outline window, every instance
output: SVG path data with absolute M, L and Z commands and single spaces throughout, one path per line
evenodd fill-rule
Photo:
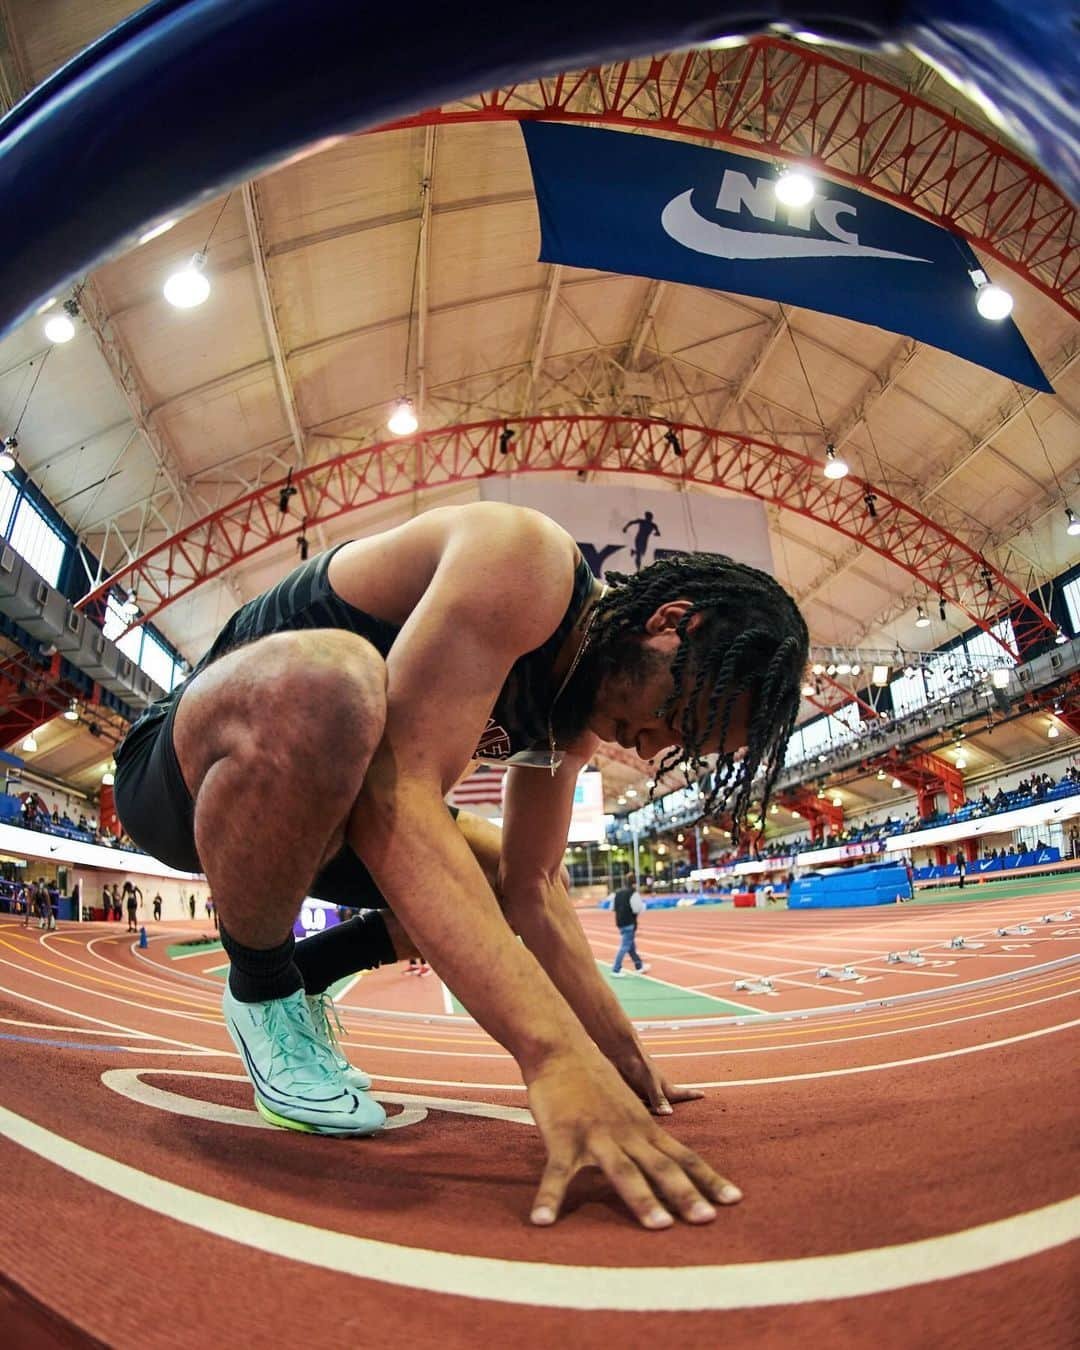
M 115 640 L 118 635 L 122 633 L 127 626 L 127 622 L 123 615 L 120 601 L 111 594 L 107 596 L 106 615 L 103 627 L 104 636 L 110 640 Z
M 11 515 L 18 496 L 17 486 L 6 473 L 0 476 L 0 532 L 7 538 L 11 519 Z
M 8 531 L 8 539 L 12 548 L 22 556 L 38 574 L 53 587 L 57 585 L 67 548 L 64 539 L 32 502 L 25 496 L 17 501 L 13 520 Z M 13 487 L 5 475 L 6 488 L 0 495 L 0 518 L 4 510 L 5 499 Z
M 991 633 L 981 632 L 965 643 L 965 648 L 969 656 L 985 669 L 985 662 L 1012 667 L 1016 665 L 1016 658 L 1011 655 L 1002 647 L 1001 641 L 1014 651 L 1016 646 L 1013 628 L 1010 618 L 1006 618 L 992 627 L 992 633 L 1002 640 L 998 642 Z
M 124 634 L 129 622 L 123 611 L 123 604 L 116 596 L 108 594 L 106 604 L 106 613 L 103 630 L 105 636 L 116 643 L 118 648 L 167 693 L 185 678 L 183 668 L 156 634 L 142 625 Z
M 915 669 L 911 675 L 899 676 L 891 682 L 890 688 L 892 696 L 894 711 L 897 716 L 904 716 L 925 706 L 927 698 L 921 670 Z
M 146 674 L 167 692 L 171 690 L 174 684 L 175 664 L 172 656 L 155 636 L 152 632 L 145 632 L 140 664 Z
M 1063 586 L 1062 590 L 1064 595 L 1073 633 L 1080 634 L 1080 576 Z

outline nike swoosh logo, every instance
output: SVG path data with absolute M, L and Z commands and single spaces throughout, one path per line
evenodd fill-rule
M 766 260 L 771 259 L 834 257 L 860 257 L 922 262 L 931 260 L 888 250 L 834 240 L 807 239 L 724 227 L 700 215 L 692 205 L 692 189 L 672 199 L 665 207 L 660 218 L 662 228 L 673 240 L 696 252 L 728 259 Z

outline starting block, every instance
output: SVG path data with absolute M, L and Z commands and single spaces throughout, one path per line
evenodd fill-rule
M 889 964 L 905 964 L 920 965 L 925 964 L 925 959 L 917 949 L 912 949 L 906 953 L 894 952 L 890 952 L 886 959 Z M 963 944 L 963 938 L 959 940 Z
M 820 968 L 817 972 L 817 978 L 822 979 L 829 978 L 844 981 L 861 980 L 862 978 L 851 965 L 846 965 L 838 970 L 826 967 Z
M 951 939 L 948 944 L 949 949 L 974 949 L 981 948 L 984 944 L 981 942 L 970 941 L 960 935 Z
M 1074 916 L 1073 910 L 1065 910 L 1059 915 L 1042 915 L 1040 922 L 1046 924 L 1070 922 Z
M 1029 926 L 1023 923 L 1020 923 L 1011 927 L 999 928 L 996 930 L 997 936 L 1001 937 L 1006 936 L 1019 936 L 1030 935 L 1034 930 Z
M 755 994 L 771 994 L 775 992 L 772 979 L 768 977 L 735 980 L 734 991 Z

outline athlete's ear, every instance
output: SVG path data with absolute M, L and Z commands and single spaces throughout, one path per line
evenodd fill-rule
M 692 602 L 684 598 L 670 602 L 666 602 L 657 608 L 645 623 L 645 635 L 653 636 L 667 632 L 674 632 L 692 606 Z M 691 619 L 690 631 L 694 631 L 702 620 L 702 615 L 696 615 Z

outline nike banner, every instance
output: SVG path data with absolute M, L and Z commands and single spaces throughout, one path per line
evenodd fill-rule
M 535 185 L 541 228 L 541 261 L 667 280 L 769 299 L 856 320 L 939 347 L 1035 389 L 1054 392 L 1013 321 L 986 321 L 976 310 L 976 292 L 969 270 L 981 266 L 967 242 L 960 236 L 861 192 L 819 178 L 815 198 L 805 207 L 785 207 L 776 200 L 772 164 L 714 149 L 643 135 L 528 121 L 521 124 Z

